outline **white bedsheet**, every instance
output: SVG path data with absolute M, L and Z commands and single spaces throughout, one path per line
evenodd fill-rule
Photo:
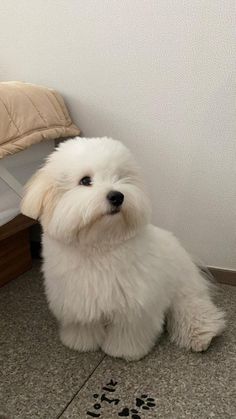
M 19 204 L 20 206 L 20 198 L 17 196 L 15 192 L 10 189 L 7 185 L 4 185 L 3 181 L 0 180 L 0 226 L 1 226 L 8 222 L 20 213 Z
M 24 186 L 25 183 L 43 162 L 46 156 L 51 152 L 54 147 L 53 141 L 34 145 L 31 148 L 16 154 L 12 156 L 7 157 L 1 160 L 1 164 L 3 164 L 10 173 Z M 20 198 L 0 177 L 0 226 L 1 226 L 8 222 L 20 213 Z

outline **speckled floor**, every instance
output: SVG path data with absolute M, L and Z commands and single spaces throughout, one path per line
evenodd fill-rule
M 54 419 L 58 418 L 67 419 L 99 418 L 106 419 L 125 417 L 134 419 L 145 418 L 163 418 L 169 419 L 192 418 L 201 419 L 212 418 L 219 419 L 236 418 L 236 399 L 235 395 L 236 369 L 235 355 L 236 351 L 236 287 L 221 286 L 218 298 L 220 305 L 224 307 L 228 315 L 228 327 L 224 335 L 216 340 L 211 348 L 205 354 L 196 354 L 183 351 L 170 344 L 167 336 L 163 336 L 153 352 L 141 362 L 130 363 L 106 357 L 101 353 L 80 354 L 63 347 L 58 338 L 56 322 L 48 310 L 43 291 L 42 279 L 37 262 L 31 271 L 0 289 L 0 413 L 11 419 Z

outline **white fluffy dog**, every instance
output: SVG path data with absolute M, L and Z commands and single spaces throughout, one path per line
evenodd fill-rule
M 189 256 L 172 234 L 150 224 L 150 203 L 144 192 L 138 168 L 131 154 L 126 147 L 119 142 L 108 138 L 94 138 L 90 139 L 76 138 L 61 144 L 57 150 L 50 155 L 46 163 L 28 183 L 22 205 L 22 212 L 35 219 L 39 218 L 43 227 L 43 248 L 45 284 L 46 292 L 50 308 L 60 323 L 60 336 L 63 343 L 69 347 L 81 351 L 93 351 L 101 348 L 106 354 L 131 360 L 137 360 L 145 356 L 153 347 L 162 330 L 165 318 L 172 341 L 183 347 L 197 351 L 202 351 L 207 349 L 213 337 L 221 333 L 224 327 L 224 314 L 212 302 L 208 283 L 201 275 Z

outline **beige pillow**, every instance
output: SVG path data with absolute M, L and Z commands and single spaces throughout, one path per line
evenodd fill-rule
M 36 143 L 46 140 L 68 137 L 73 137 L 80 134 L 79 128 L 73 124 L 62 97 L 54 90 L 44 87 L 32 84 L 20 82 L 0 82 L 0 158 L 10 155 L 27 148 Z

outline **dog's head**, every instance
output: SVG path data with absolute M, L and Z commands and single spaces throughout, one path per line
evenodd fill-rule
M 40 219 L 45 232 L 55 239 L 67 242 L 82 239 L 96 241 L 119 242 L 132 236 L 144 225 L 149 221 L 150 209 L 149 202 L 144 192 L 137 165 L 128 149 L 118 141 L 106 138 L 96 138 L 90 139 L 76 138 L 62 143 L 49 157 L 45 164 L 32 178 L 26 186 L 21 208 L 23 214 L 35 219 Z

